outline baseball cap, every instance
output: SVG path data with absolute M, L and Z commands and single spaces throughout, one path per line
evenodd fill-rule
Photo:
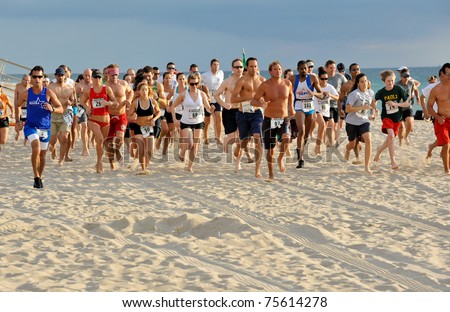
M 407 70 L 409 69 L 405 66 L 402 66 L 398 68 L 397 71 L 401 71 L 406 69 Z
M 98 69 L 92 69 L 92 77 L 95 78 L 102 78 L 102 72 Z
M 340 71 L 345 71 L 345 65 L 343 63 L 339 63 L 338 65 L 337 63 L 337 70 Z
M 65 70 L 63 68 L 59 67 L 55 70 L 55 75 L 65 75 Z

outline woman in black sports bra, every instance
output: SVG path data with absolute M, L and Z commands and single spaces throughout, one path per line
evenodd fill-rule
M 139 92 L 139 97 L 135 98 L 132 103 L 130 109 L 127 113 L 129 120 L 134 113 L 137 117 L 135 123 L 130 124 L 130 129 L 134 131 L 134 137 L 138 146 L 139 161 L 141 164 L 142 171 L 137 174 L 144 175 L 148 174 L 147 167 L 153 154 L 154 146 L 155 127 L 158 127 L 160 112 L 159 107 L 153 97 L 147 82 L 145 80 L 138 85 L 137 89 Z

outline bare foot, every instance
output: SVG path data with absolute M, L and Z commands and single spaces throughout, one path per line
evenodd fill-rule
M 272 182 L 275 182 L 276 181 L 274 176 L 271 177 L 270 175 L 269 178 L 264 181 L 266 182 L 270 182 L 268 183 Z
M 433 147 L 432 149 L 432 144 L 429 144 L 428 146 L 428 150 L 426 158 L 427 158 L 427 159 L 432 157 L 432 153 Z
M 356 160 L 352 162 L 352 164 L 357 165 L 359 165 L 363 163 L 358 157 Z
M 261 172 L 256 172 L 255 175 L 256 178 L 262 178 L 262 176 Z
M 73 162 L 73 159 L 68 156 L 66 156 L 64 160 L 64 161 L 69 162 Z
M 393 163 L 392 166 L 392 170 L 398 170 L 399 169 L 399 165 L 397 163 Z
M 379 150 L 379 149 L 378 147 L 376 154 L 374 158 L 375 163 L 376 162 L 380 161 L 381 157 Z
M 187 167 L 185 170 L 192 173 L 194 172 L 192 168 Z
M 248 163 L 254 163 L 254 159 L 250 157 L 248 157 L 247 160 Z
M 142 170 L 144 171 L 141 171 L 135 174 L 138 175 L 148 175 L 151 173 L 147 170 Z
M 410 145 L 410 141 L 409 138 L 405 138 L 406 144 L 407 145 L 409 146 Z
M 215 140 L 217 145 L 218 145 L 222 146 L 223 144 L 223 142 L 219 139 L 216 138 Z
M 180 155 L 179 154 L 178 159 L 182 162 L 186 161 L 185 160 L 185 158 Z
M 321 155 L 321 150 L 320 145 L 317 145 L 316 143 L 315 152 L 316 155 Z
M 240 162 L 236 162 L 235 171 L 236 172 L 240 171 L 242 168 Z
M 204 145 L 209 145 L 209 141 L 208 138 L 205 138 L 204 141 Z
M 20 134 L 20 132 L 16 132 L 15 137 L 15 141 L 18 141 Z
M 367 167 L 366 166 L 365 171 L 367 174 L 372 174 L 373 173 L 369 167 Z
M 282 159 L 278 158 L 277 160 L 279 167 L 279 169 L 281 173 L 285 173 L 286 171 L 286 169 L 285 164 L 284 164 Z
M 81 155 L 84 157 L 90 156 L 89 150 L 84 150 Z
M 101 162 L 100 162 L 96 164 L 96 172 L 99 173 L 103 173 L 104 171 L 103 172 L 103 167 Z

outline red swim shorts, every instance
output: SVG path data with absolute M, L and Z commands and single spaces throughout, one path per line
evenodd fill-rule
M 396 136 L 398 135 L 398 131 L 400 126 L 400 122 L 395 122 L 391 119 L 389 118 L 385 118 L 383 119 L 382 120 L 382 132 L 386 134 L 387 134 L 387 129 L 393 129 L 395 137 Z
M 450 118 L 445 118 L 445 120 L 443 124 L 441 126 L 437 120 L 434 121 L 434 129 L 438 144 L 436 145 L 441 146 L 450 143 L 450 139 L 449 135 L 450 129 Z
M 117 131 L 120 131 L 125 133 L 128 121 L 126 115 L 126 113 L 119 115 L 111 115 L 110 122 L 110 127 L 108 137 L 115 137 Z

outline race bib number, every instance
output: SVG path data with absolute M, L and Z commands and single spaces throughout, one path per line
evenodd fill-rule
M 386 110 L 387 114 L 393 114 L 399 111 L 398 107 L 396 106 L 391 106 L 386 104 Z
M 67 113 L 63 115 L 63 118 L 67 125 L 70 126 L 72 125 L 73 121 L 73 111 L 68 111 Z
M 5 112 L 5 110 L 1 109 L 0 110 L 0 117 L 4 116 Z
M 153 134 L 154 134 L 154 130 L 152 126 L 141 126 L 140 129 L 144 138 L 145 138 Z
M 92 99 L 92 104 L 93 108 L 99 108 L 103 107 L 102 102 L 103 99 L 101 98 L 99 99 Z
M 244 113 L 254 113 L 255 111 L 254 107 L 250 104 L 250 102 L 246 101 L 248 102 L 242 102 L 242 108 Z
M 314 109 L 314 105 L 313 101 L 304 101 L 300 102 L 302 103 L 302 109 L 304 112 L 308 112 Z
M 44 129 L 36 129 L 37 131 L 37 133 L 40 139 L 47 139 L 48 137 L 48 130 Z
M 21 111 L 20 118 L 26 119 L 27 117 L 27 109 L 22 109 Z
M 318 101 L 319 111 L 321 115 L 325 117 L 329 117 L 330 113 L 330 104 L 329 100 L 324 100 L 326 101 Z
M 195 119 L 200 115 L 201 115 L 200 109 L 190 109 L 189 112 L 189 119 Z
M 284 119 L 282 118 L 272 118 L 271 121 L 271 129 L 278 128 L 280 128 L 283 123 L 284 123 Z
M 367 119 L 367 110 L 361 110 L 359 111 L 358 111 L 354 114 L 357 116 L 361 118 Z
M 82 117 L 85 112 L 84 108 L 82 106 L 78 106 L 78 108 L 76 116 L 80 118 Z
M 164 116 L 166 111 L 165 109 L 160 109 L 160 113 L 161 111 L 160 116 Z

